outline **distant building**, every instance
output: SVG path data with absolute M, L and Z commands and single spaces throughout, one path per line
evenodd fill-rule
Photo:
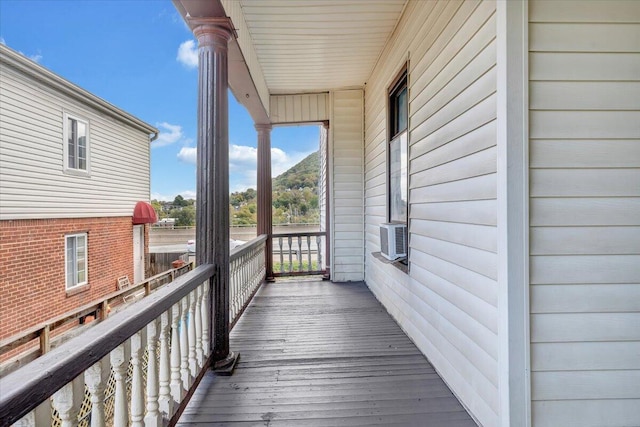
M 30 327 L 98 299 L 117 290 L 117 278 L 126 275 L 135 283 L 144 279 L 148 250 L 148 222 L 155 222 L 155 214 L 148 204 L 150 192 L 150 143 L 157 135 L 157 129 L 73 84 L 5 46 L 0 45 L 0 256 L 2 260 L 0 290 L 0 339 L 6 338 Z

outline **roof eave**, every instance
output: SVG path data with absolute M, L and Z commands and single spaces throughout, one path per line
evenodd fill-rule
M 95 109 L 111 116 L 149 135 L 154 134 L 158 135 L 158 129 L 86 90 L 56 74 L 8 47 L 0 44 L 0 62 L 4 65 L 9 66 L 24 73 L 48 86 L 52 87 L 72 98 Z

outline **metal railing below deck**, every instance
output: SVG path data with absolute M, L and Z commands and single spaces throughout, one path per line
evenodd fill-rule
M 266 247 L 267 235 L 261 235 L 249 242 L 232 250 L 230 254 L 230 298 L 229 303 L 231 328 L 233 327 L 248 305 L 256 291 L 266 278 L 265 251 Z
M 273 276 L 285 276 L 326 274 L 326 261 L 325 252 L 326 232 L 303 232 L 299 233 L 292 233 L 274 234 L 272 237 L 274 245 L 273 253 L 274 257 L 273 270 Z
M 64 426 L 87 425 L 98 426 L 111 425 L 115 426 L 138 425 L 161 427 L 174 417 L 181 404 L 191 394 L 210 363 L 209 328 L 211 324 L 209 304 L 209 280 L 213 277 L 215 269 L 213 265 L 203 265 L 175 279 L 172 286 L 164 287 L 106 319 L 18 370 L 0 379 L 0 425 L 41 426 L 60 425 Z M 110 380 L 115 391 L 109 397 L 105 392 Z

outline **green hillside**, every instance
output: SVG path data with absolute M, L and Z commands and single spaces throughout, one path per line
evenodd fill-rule
M 273 220 L 273 224 L 300 223 L 319 223 L 318 199 L 319 163 L 319 152 L 314 152 L 298 163 L 274 179 L 272 184 Z M 230 197 L 231 225 L 251 225 L 256 224 L 256 201 L 257 195 L 255 189 L 248 189 L 247 191 L 231 193 Z
M 298 189 L 309 188 L 315 190 L 317 189 L 319 176 L 319 152 L 316 151 L 274 179 L 272 186 L 274 191 L 283 191 L 289 189 Z

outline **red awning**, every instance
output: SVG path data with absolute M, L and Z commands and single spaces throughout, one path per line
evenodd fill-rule
M 134 209 L 133 218 L 133 224 L 136 225 L 142 224 L 155 223 L 158 221 L 156 213 L 153 207 L 149 203 L 142 201 L 138 201 Z

